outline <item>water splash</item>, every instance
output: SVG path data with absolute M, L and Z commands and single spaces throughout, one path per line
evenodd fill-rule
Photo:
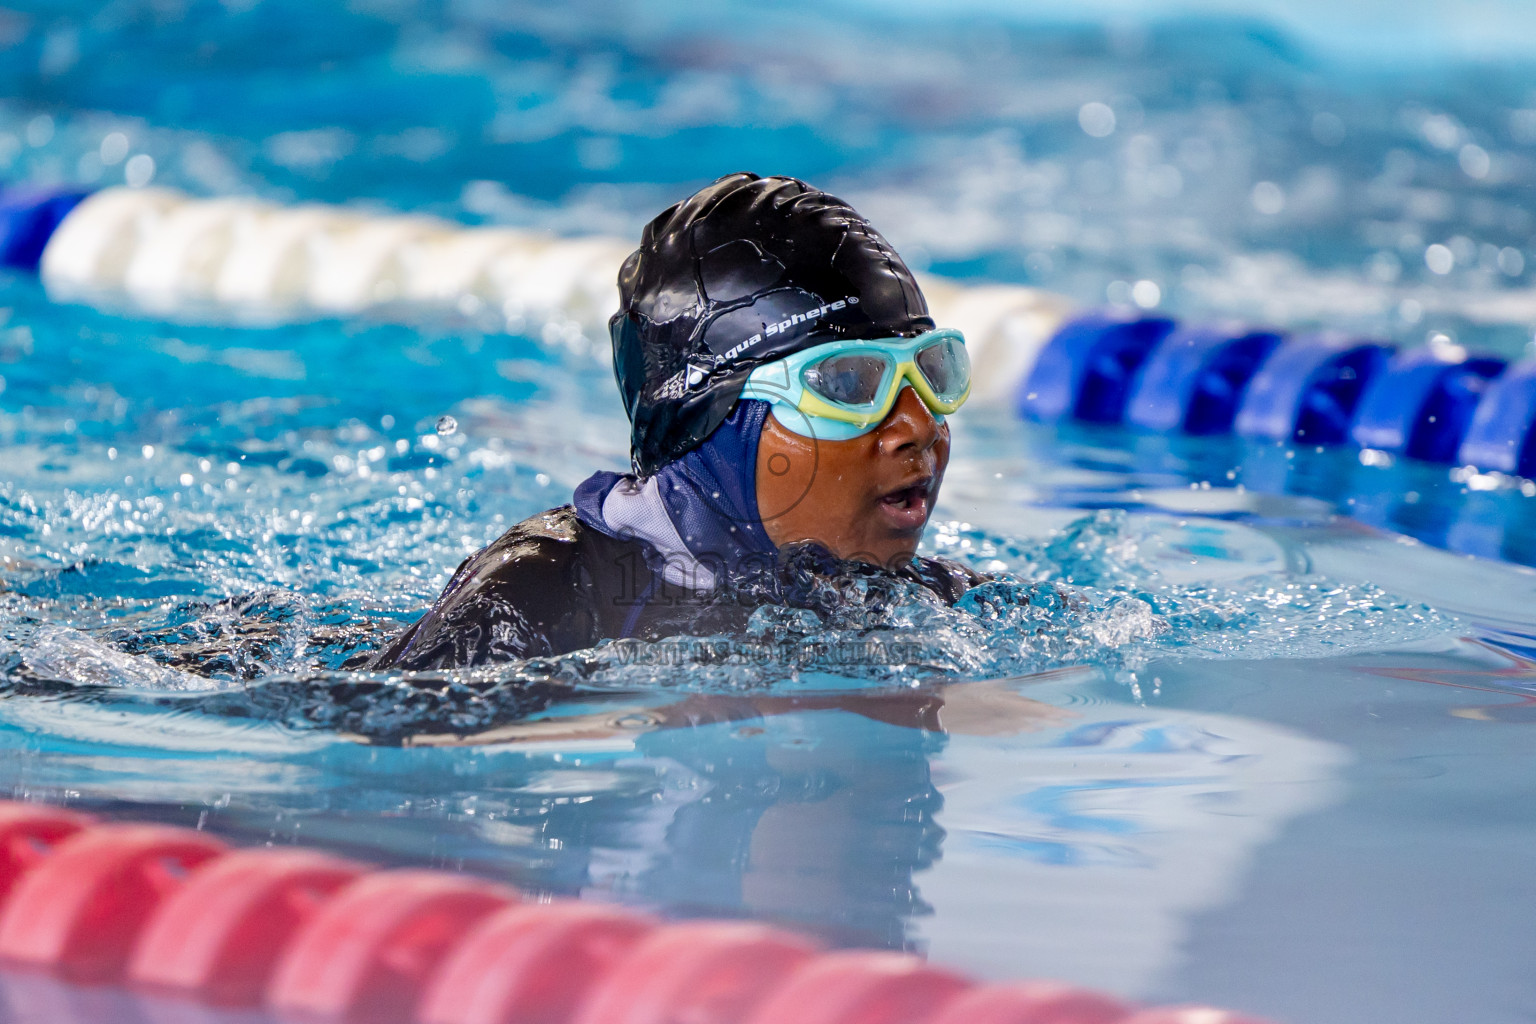
M 1249 576 L 1221 583 L 1169 581 L 1153 556 L 1168 544 L 1158 521 L 1111 510 L 1085 517 L 1046 539 L 1028 544 L 953 525 L 938 532 L 936 548 L 992 574 L 951 607 L 916 583 L 853 564 L 810 560 L 789 564 L 798 584 L 788 603 L 759 606 L 742 634 L 605 642 L 590 650 L 469 670 L 422 673 L 354 673 L 341 668 L 347 658 L 376 647 L 391 630 L 376 620 L 350 617 L 351 604 L 272 587 L 236 598 L 178 603 L 162 616 L 129 615 L 138 621 L 83 630 L 32 620 L 9 628 L 0 643 L 10 692 L 62 694 L 74 686 L 82 697 L 145 701 L 177 710 L 274 721 L 296 728 L 325 728 L 392 742 L 416 732 L 475 733 L 526 717 L 561 701 L 694 693 L 761 693 L 858 688 L 901 689 L 967 679 L 1011 677 L 1074 666 L 1090 666 L 1134 687 L 1138 672 L 1154 659 L 1302 657 L 1379 649 L 1445 633 L 1456 620 L 1427 606 L 1394 598 L 1375 587 L 1277 571 L 1260 561 Z

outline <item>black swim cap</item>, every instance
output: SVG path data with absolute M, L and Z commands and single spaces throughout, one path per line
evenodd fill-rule
M 632 426 L 632 458 L 636 471 L 646 476 L 699 444 L 729 415 L 752 368 L 802 349 L 833 340 L 910 337 L 935 327 L 912 274 L 887 241 L 846 202 L 789 177 L 761 177 L 745 172 L 725 176 L 656 217 L 644 230 L 640 248 L 626 259 L 618 276 L 622 307 L 610 320 L 615 372 Z

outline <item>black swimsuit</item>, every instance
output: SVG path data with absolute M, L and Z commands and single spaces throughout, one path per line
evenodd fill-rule
M 769 603 L 797 603 L 783 591 L 784 567 L 764 585 L 727 586 L 702 594 L 664 580 L 657 551 L 641 539 L 615 539 L 582 523 L 569 504 L 534 516 L 509 529 L 502 537 L 461 564 L 431 610 L 369 659 L 366 668 L 420 670 L 466 667 L 498 661 L 561 654 L 592 646 L 600 640 L 632 637 L 647 640 L 680 635 L 703 636 L 742 630 L 755 607 Z M 863 566 L 857 572 L 887 575 L 922 585 L 950 604 L 983 578 L 955 563 L 939 559 L 918 559 L 894 572 Z M 831 558 L 820 551 L 823 565 Z

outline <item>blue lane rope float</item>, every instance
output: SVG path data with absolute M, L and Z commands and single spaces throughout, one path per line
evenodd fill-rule
M 1503 372 L 1507 364 L 1499 358 L 1469 357 L 1458 349 L 1427 346 L 1394 355 L 1386 367 L 1371 380 L 1361 398 L 1349 437 L 1358 447 L 1385 451 L 1429 462 L 1450 463 L 1455 460 L 1474 413 L 1491 380 Z
M 1456 464 L 1531 478 L 1536 472 L 1536 359 L 1512 367 L 1494 356 L 1469 355 L 1455 346 L 1431 346 L 1400 352 L 1383 342 L 1326 334 L 1289 336 L 1237 327 L 1179 327 L 1163 316 L 1128 317 L 1096 313 L 1068 322 L 1049 341 L 1016 395 L 1017 412 L 1036 421 L 1077 420 L 1163 433 L 1240 436 L 1251 440 L 1310 445 L 1349 445 L 1431 463 Z
M 1064 325 L 1044 347 L 1019 392 L 1018 409 L 1025 417 L 1043 422 L 1068 417 L 1088 422 L 1120 423 L 1133 383 L 1146 358 L 1174 328 L 1174 321 L 1159 317 L 1132 317 L 1110 312 L 1080 317 Z
M 1230 434 L 1242 398 L 1256 370 L 1283 340 L 1280 333 L 1215 327 L 1180 327 L 1164 339 L 1146 358 L 1130 397 L 1125 420 L 1130 426 L 1151 431 L 1205 435 Z
M 1466 435 L 1459 448 L 1458 461 L 1483 468 L 1536 479 L 1536 360 L 1529 360 L 1510 368 L 1490 383 L 1476 408 Z
M 976 372 L 975 400 L 1008 402 L 1026 419 L 1045 422 L 1073 420 L 1168 434 L 1223 436 L 1312 446 L 1348 444 L 1417 460 L 1536 479 L 1536 360 L 1512 365 L 1443 344 L 1399 352 L 1386 343 L 1331 334 L 1286 334 L 1232 325 L 1182 325 L 1163 315 L 1114 310 L 1071 316 L 1066 299 L 1033 289 L 998 285 L 971 286 L 929 277 L 923 283 L 936 317 L 965 331 Z M 421 217 L 382 216 L 317 205 L 287 208 L 250 199 L 199 199 L 162 189 L 34 187 L 0 187 L 0 267 L 39 274 L 50 294 L 62 299 L 121 298 L 157 312 L 227 308 L 256 312 L 266 323 L 290 316 L 339 314 L 427 305 L 504 315 L 509 329 L 541 329 L 546 340 L 597 337 L 612 305 L 613 269 L 631 247 L 621 239 L 560 239 L 508 228 L 471 228 Z
M 16 188 L 0 190 L 0 266 L 20 271 L 37 273 L 45 246 L 61 222 L 90 193 L 82 190 L 61 188 Z
M 1385 364 L 1392 349 L 1382 344 L 1326 335 L 1308 335 L 1289 339 L 1276 348 L 1257 370 L 1249 384 L 1234 422 L 1235 432 L 1246 438 L 1332 446 L 1345 441 L 1362 391 Z

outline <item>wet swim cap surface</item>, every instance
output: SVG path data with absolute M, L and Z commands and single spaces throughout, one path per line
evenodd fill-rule
M 646 476 L 699 444 L 730 414 L 747 375 L 758 365 L 831 340 L 908 337 L 935 327 L 914 277 L 886 240 L 847 203 L 795 179 L 739 173 L 723 177 L 655 218 L 644 230 L 640 248 L 625 261 L 619 276 L 621 308 L 610 321 L 616 376 L 632 426 L 632 459 L 638 472 Z

